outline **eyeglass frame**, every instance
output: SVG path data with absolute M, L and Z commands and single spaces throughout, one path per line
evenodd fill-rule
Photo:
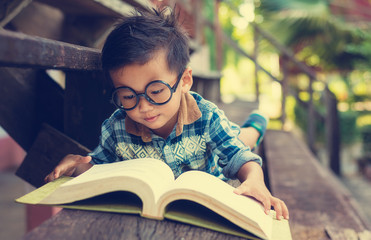
M 156 80 L 152 81 L 146 85 L 144 92 L 139 94 L 133 89 L 129 87 L 125 86 L 119 87 L 114 89 L 111 96 L 111 100 L 116 107 L 120 109 L 125 111 L 129 111 L 134 109 L 138 106 L 140 99 L 141 95 L 142 96 L 150 103 L 157 106 L 166 104 L 167 103 L 172 99 L 173 93 L 175 93 L 179 84 L 179 83 L 182 78 L 184 71 L 182 71 L 178 76 L 176 83 L 172 87 L 167 83 L 161 80 Z M 154 83 L 162 83 L 170 89 L 170 96 L 168 100 L 162 103 L 157 103 L 152 100 L 146 93 L 149 86 Z M 122 105 L 120 106 L 117 104 L 114 98 L 116 92 L 120 90 L 121 89 L 128 89 L 132 91 L 136 96 L 136 104 L 131 108 L 124 108 Z

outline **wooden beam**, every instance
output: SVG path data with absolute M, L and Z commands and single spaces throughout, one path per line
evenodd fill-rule
M 330 91 L 326 89 L 324 92 L 325 98 L 326 110 L 327 108 L 325 121 L 326 123 L 326 140 L 329 163 L 330 168 L 336 175 L 341 176 L 341 158 L 340 154 L 341 144 L 341 136 L 340 131 L 339 114 L 337 108 L 337 100 L 335 95 Z
M 130 16 L 135 8 L 146 10 L 154 6 L 149 0 L 93 0 L 65 0 L 61 1 L 49 0 L 37 0 L 43 3 L 54 7 L 59 9 L 67 14 L 77 15 L 82 16 L 82 15 L 89 16 L 119 17 L 124 16 Z
M 15 141 L 26 151 L 30 148 L 37 134 L 37 118 L 34 110 L 36 107 L 36 82 L 35 78 L 36 74 L 33 70 L 18 69 L 20 70 L 5 68 L 0 68 L 0 80 L 1 84 L 0 91 L 0 124 Z
M 16 175 L 20 177 L 27 182 L 36 187 L 41 187 L 44 183 L 44 177 L 51 172 L 64 156 L 68 154 L 75 154 L 86 155 L 90 150 L 76 142 L 47 124 L 44 123 L 35 141 L 21 165 L 16 172 Z
M 64 109 L 64 133 L 80 143 L 92 149 L 93 149 L 98 145 L 101 127 L 102 122 L 111 115 L 115 109 L 114 105 L 110 103 L 110 99 L 113 86 L 107 81 L 105 81 L 102 72 L 95 72 L 91 71 L 87 72 L 79 71 L 70 71 L 66 73 L 66 83 Z
M 16 16 L 33 1 L 31 0 L 4 0 L 6 1 L 1 1 L 0 6 L 0 27 L 3 27 L 8 23 Z
M 95 0 L 94 1 L 90 0 L 65 0 L 61 1 L 49 0 L 38 0 L 38 1 L 55 8 L 59 9 L 63 12 L 68 15 L 90 16 L 101 17 L 118 17 L 122 15 L 116 10 L 115 10 L 114 6 L 110 7 L 105 6 L 103 1 Z M 123 9 L 122 11 L 129 12 L 132 8 L 128 9 L 128 5 L 116 0 L 116 8 Z M 110 1 L 105 1 L 108 5 Z M 113 5 L 115 4 L 110 4 Z
M 258 74 L 259 70 L 259 65 L 257 64 L 255 64 L 254 71 L 255 89 L 255 93 L 256 99 L 254 100 L 258 103 L 259 103 L 260 93 L 259 78 Z M 253 58 L 253 62 L 256 63 L 258 62 L 259 48 L 259 36 L 256 31 L 253 32 L 254 38 L 254 48 L 252 58 Z M 283 78 L 282 82 L 284 80 Z
M 43 72 L 30 69 L 0 68 L 0 80 L 1 84 L 0 91 L 0 124 L 15 141 L 26 151 L 31 147 L 43 122 L 47 122 L 54 127 L 61 130 L 63 126 L 63 90 Z
M 35 68 L 54 69 L 86 70 L 101 70 L 100 55 L 101 57 L 100 50 L 47 39 L 43 38 L 30 36 L 25 34 L 10 31 L 1 29 L 0 32 L 0 66 L 27 67 Z
M 315 147 L 316 139 L 316 124 L 315 111 L 316 111 L 314 103 L 313 94 L 313 82 L 316 80 L 311 77 L 309 77 L 309 83 L 307 92 L 309 95 L 308 105 L 307 112 L 308 113 L 307 118 L 307 137 L 308 145 L 313 154 L 317 154 L 316 145 Z

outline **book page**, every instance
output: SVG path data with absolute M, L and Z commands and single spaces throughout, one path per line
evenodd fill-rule
M 165 214 L 165 218 L 181 222 L 186 223 L 205 228 L 210 229 L 221 232 L 234 235 L 247 239 L 262 240 L 251 233 L 239 227 L 235 224 L 218 214 L 202 205 L 192 201 L 188 200 L 178 200 L 169 204 L 166 210 Z
M 209 202 L 217 202 L 216 205 L 221 204 L 225 205 L 226 210 L 228 207 L 232 212 L 236 212 L 256 222 L 267 236 L 271 236 L 272 226 L 272 218 L 264 213 L 263 207 L 260 203 L 253 199 L 245 196 L 238 195 L 233 192 L 234 188 L 225 182 L 207 173 L 199 171 L 190 171 L 181 175 L 176 181 L 175 187 L 181 190 L 186 189 L 192 192 L 206 196 Z
M 141 159 L 136 159 L 106 164 L 95 165 L 87 171 L 79 176 L 64 184 L 60 187 L 66 187 L 86 183 L 93 181 L 99 181 L 110 178 L 119 177 L 130 177 L 139 179 L 143 181 L 151 187 L 156 198 L 164 192 L 167 188 L 173 184 L 174 180 L 174 176 L 171 170 L 162 160 L 147 158 Z

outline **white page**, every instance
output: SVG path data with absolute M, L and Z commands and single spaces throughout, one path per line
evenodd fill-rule
M 182 188 L 204 193 L 207 195 L 211 196 L 215 199 L 220 202 L 226 203 L 228 207 L 229 207 L 238 212 L 255 220 L 258 224 L 268 236 L 271 236 L 272 226 L 272 218 L 264 213 L 263 207 L 261 204 L 254 200 L 245 196 L 238 195 L 233 192 L 235 188 L 220 179 L 214 177 L 207 173 L 198 171 L 190 171 L 183 174 L 176 180 L 176 184 L 177 188 Z
M 136 159 L 119 162 L 104 164 L 95 165 L 87 171 L 79 176 L 64 184 L 60 187 L 65 187 L 88 182 L 94 180 L 100 180 L 104 179 L 108 177 L 115 177 L 124 176 L 136 178 L 140 179 L 146 182 L 153 189 L 156 200 L 168 186 L 172 185 L 174 180 L 174 176 L 170 168 L 161 160 L 146 158 L 142 159 Z

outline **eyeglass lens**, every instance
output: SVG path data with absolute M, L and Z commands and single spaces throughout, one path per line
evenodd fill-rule
M 114 93 L 113 99 L 116 105 L 122 108 L 127 110 L 131 109 L 135 107 L 139 101 L 139 96 L 144 95 L 147 100 L 154 104 L 158 104 L 158 105 L 166 103 L 171 97 L 172 93 L 170 86 L 167 85 L 162 82 L 151 82 L 146 88 L 144 94 L 138 94 L 130 88 L 125 88 L 127 87 L 117 89 Z

